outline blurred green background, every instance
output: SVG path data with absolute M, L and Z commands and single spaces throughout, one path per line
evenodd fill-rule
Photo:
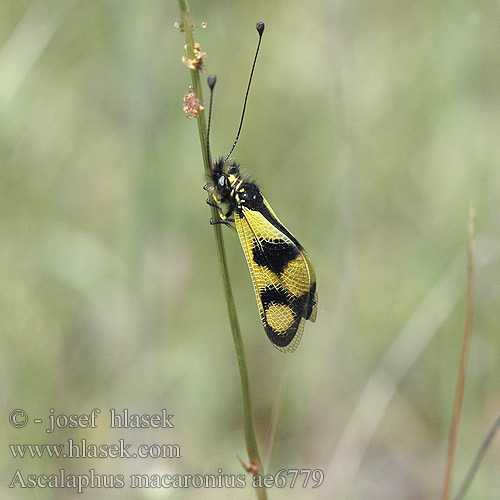
M 496 1 L 462 2 L 244 2 L 190 1 L 196 39 L 207 54 L 204 74 L 218 73 L 212 134 L 212 152 L 225 155 L 234 140 L 256 42 L 255 21 L 264 20 L 266 27 L 242 135 L 234 156 L 259 184 L 275 210 L 308 251 L 317 273 L 319 297 L 318 322 L 306 325 L 302 344 L 292 356 L 273 349 L 261 326 L 246 264 L 236 234 L 224 233 L 250 373 L 257 432 L 269 474 L 282 469 L 322 469 L 326 478 L 321 488 L 271 490 L 270 499 L 438 499 L 442 488 L 447 442 L 465 313 L 466 250 L 469 203 L 476 209 L 476 238 L 473 335 L 456 466 L 455 489 L 465 474 L 485 434 L 500 411 L 500 174 L 500 7 Z M 114 474 L 241 474 L 236 454 L 245 459 L 239 380 L 209 221 L 196 121 L 186 119 L 181 108 L 191 80 L 182 60 L 184 36 L 173 24 L 180 19 L 177 2 L 19 0 L 0 2 L 0 360 L 2 429 L 0 498 L 80 499 L 72 489 L 8 489 L 16 469 L 24 475 L 56 472 Z M 98 444 L 118 442 L 179 444 L 182 459 L 13 459 L 8 443 L 63 443 L 69 438 Z M 87 489 L 87 499 L 255 498 L 252 489 L 125 489 Z M 49 434 L 32 422 L 22 430 L 8 426 L 8 414 L 17 407 L 46 422 L 49 413 L 82 414 L 101 408 L 98 429 L 61 429 Z M 109 408 L 156 414 L 163 407 L 174 416 L 175 429 L 110 430 L 107 418 Z M 490 500 L 500 492 L 500 444 L 497 436 L 480 469 L 467 498 Z

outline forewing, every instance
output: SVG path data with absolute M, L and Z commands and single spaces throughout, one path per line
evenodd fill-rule
M 309 275 L 310 289 L 310 296 L 308 314 L 307 312 L 306 318 L 312 322 L 315 322 L 317 315 L 317 309 L 318 295 L 316 289 L 316 278 L 313 266 L 304 248 L 299 244 L 295 238 L 284 226 L 272 208 L 267 201 L 265 197 L 263 197 L 263 202 L 271 214 L 271 219 L 274 218 L 288 234 L 291 239 L 296 242 L 306 262 Z
M 252 278 L 260 314 L 266 333 L 273 344 L 282 352 L 293 352 L 300 342 L 306 318 L 314 321 L 316 314 L 316 299 L 314 271 L 304 250 L 277 226 L 282 226 L 272 212 L 269 220 L 259 211 L 243 207 L 240 214 L 236 214 L 235 221 L 238 234 L 245 254 Z

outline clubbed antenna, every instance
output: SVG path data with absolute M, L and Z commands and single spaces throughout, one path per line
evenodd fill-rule
M 255 25 L 259 35 L 259 39 L 257 48 L 253 63 L 249 80 L 245 96 L 244 102 L 243 109 L 238 130 L 235 140 L 231 149 L 225 158 L 226 162 L 234 150 L 238 141 L 242 126 L 246 108 L 247 101 L 251 84 L 259 50 L 263 33 L 265 28 L 265 24 L 261 21 L 260 21 Z
M 217 75 L 213 74 L 208 77 L 207 82 L 210 89 L 210 96 L 209 115 L 208 122 L 207 137 L 207 141 L 206 145 L 207 153 L 208 163 L 211 164 L 211 160 L 210 145 L 209 137 L 211 125 L 212 109 L 214 88 L 216 83 L 216 76 Z

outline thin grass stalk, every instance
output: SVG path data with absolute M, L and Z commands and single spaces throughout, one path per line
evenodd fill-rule
M 464 497 L 478 469 L 480 464 L 492 442 L 495 435 L 500 427 L 500 414 L 491 427 L 478 452 L 457 493 L 453 500 L 463 500 Z
M 474 271 L 474 210 L 471 204 L 469 212 L 468 260 L 468 265 L 466 291 L 466 311 L 461 356 L 456 389 L 450 433 L 444 486 L 443 491 L 442 500 L 449 500 L 452 482 L 454 461 L 455 460 L 459 427 L 467 369 L 467 363 L 469 354 L 471 337 L 472 313 L 473 298 L 472 293 L 472 287 Z
M 242 338 L 230 282 L 221 226 L 220 224 L 213 225 L 217 252 L 217 256 L 225 295 L 232 334 L 239 371 L 242 396 L 244 423 L 244 430 L 247 452 L 250 464 L 248 468 L 253 475 L 264 475 L 262 463 L 260 459 L 254 427 L 249 378 Z M 194 39 L 190 12 L 186 0 L 178 0 L 186 39 L 187 54 L 190 59 L 194 59 Z M 210 174 L 211 160 L 208 156 L 206 147 L 207 141 L 207 126 L 204 109 L 200 109 L 197 118 L 200 143 L 205 173 Z M 200 101 L 204 102 L 199 70 L 190 69 L 193 90 Z M 259 500 L 267 500 L 266 488 L 256 488 Z M 212 220 L 218 220 L 219 216 L 216 207 L 211 207 Z

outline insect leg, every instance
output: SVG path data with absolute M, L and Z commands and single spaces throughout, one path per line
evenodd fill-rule
M 207 205 L 208 205 L 217 209 L 218 209 L 220 214 L 222 215 L 222 208 L 218 203 L 211 201 L 208 197 L 206 200 Z
M 214 225 L 221 224 L 225 225 L 230 228 L 234 231 L 236 232 L 236 228 L 230 223 L 235 221 L 233 220 L 235 219 L 228 219 L 216 221 L 213 221 L 213 219 L 210 219 L 210 225 Z

